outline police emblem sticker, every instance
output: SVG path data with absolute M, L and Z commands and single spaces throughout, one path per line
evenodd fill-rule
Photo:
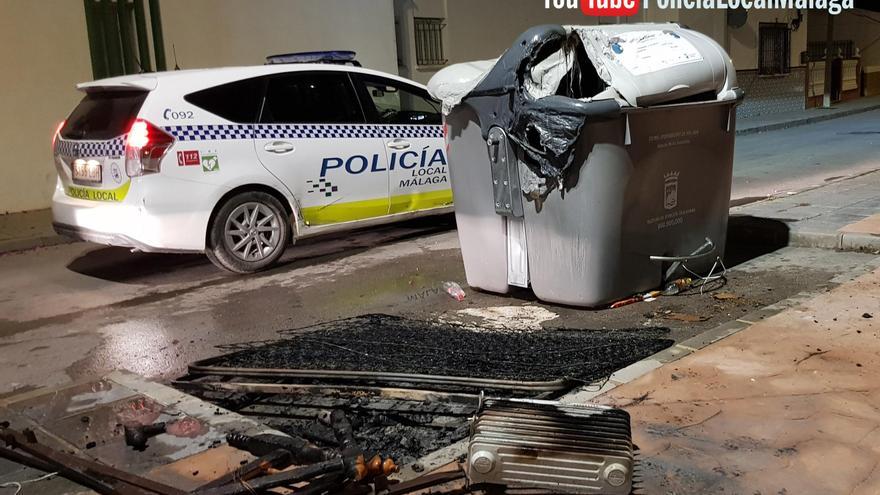
M 218 155 L 214 154 L 201 154 L 201 163 L 203 172 L 214 172 L 219 171 L 219 160 Z
M 110 169 L 111 171 L 111 176 L 114 182 L 118 184 L 122 184 L 122 176 L 121 171 L 117 163 L 113 162 Z

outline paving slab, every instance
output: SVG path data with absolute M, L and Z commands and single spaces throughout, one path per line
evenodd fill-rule
M 731 216 L 751 219 L 758 236 L 778 238 L 781 234 L 787 237 L 787 245 L 793 246 L 869 252 L 880 251 L 880 172 L 872 172 L 834 182 L 796 194 L 783 196 L 732 208 Z
M 840 232 L 846 233 L 861 234 L 880 236 L 880 214 L 873 214 L 869 216 L 851 224 L 849 224 L 840 229 Z
M 627 409 L 633 417 L 634 440 L 641 450 L 643 493 L 829 494 L 833 493 L 880 494 L 880 387 L 876 378 L 880 372 L 880 270 L 876 270 L 755 324 L 727 338 L 655 370 L 627 384 L 620 385 L 594 400 Z

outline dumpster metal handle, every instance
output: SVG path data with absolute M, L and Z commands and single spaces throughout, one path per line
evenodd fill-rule
M 655 261 L 681 263 L 708 257 L 714 254 L 716 250 L 716 245 L 709 237 L 705 238 L 706 242 L 691 254 L 682 256 L 656 256 L 654 255 L 650 256 L 650 260 Z

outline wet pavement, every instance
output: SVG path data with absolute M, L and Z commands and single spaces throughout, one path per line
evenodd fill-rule
M 697 291 L 613 310 L 592 311 L 537 303 L 528 290 L 505 296 L 476 292 L 466 286 L 456 235 L 450 217 L 424 220 L 311 242 L 291 249 L 281 266 L 256 276 L 232 276 L 218 271 L 200 257 L 132 254 L 116 249 L 81 243 L 44 248 L 20 254 L 0 256 L 0 266 L 6 283 L 0 290 L 0 375 L 10 378 L 0 383 L 0 394 L 62 384 L 123 368 L 157 380 L 168 380 L 183 374 L 189 362 L 219 354 L 215 346 L 277 338 L 277 331 L 368 313 L 382 313 L 431 320 L 435 319 L 492 326 L 609 329 L 668 326 L 670 338 L 677 342 L 800 292 L 817 288 L 836 274 L 857 269 L 873 256 L 813 249 L 737 245 L 735 234 L 727 253 L 730 267 L 725 285 L 706 295 Z M 460 282 L 468 295 L 462 303 L 451 299 L 439 286 L 448 279 Z

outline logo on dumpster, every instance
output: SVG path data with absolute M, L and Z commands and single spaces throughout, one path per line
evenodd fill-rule
M 668 211 L 677 207 L 679 173 L 677 170 L 664 174 L 664 208 Z

